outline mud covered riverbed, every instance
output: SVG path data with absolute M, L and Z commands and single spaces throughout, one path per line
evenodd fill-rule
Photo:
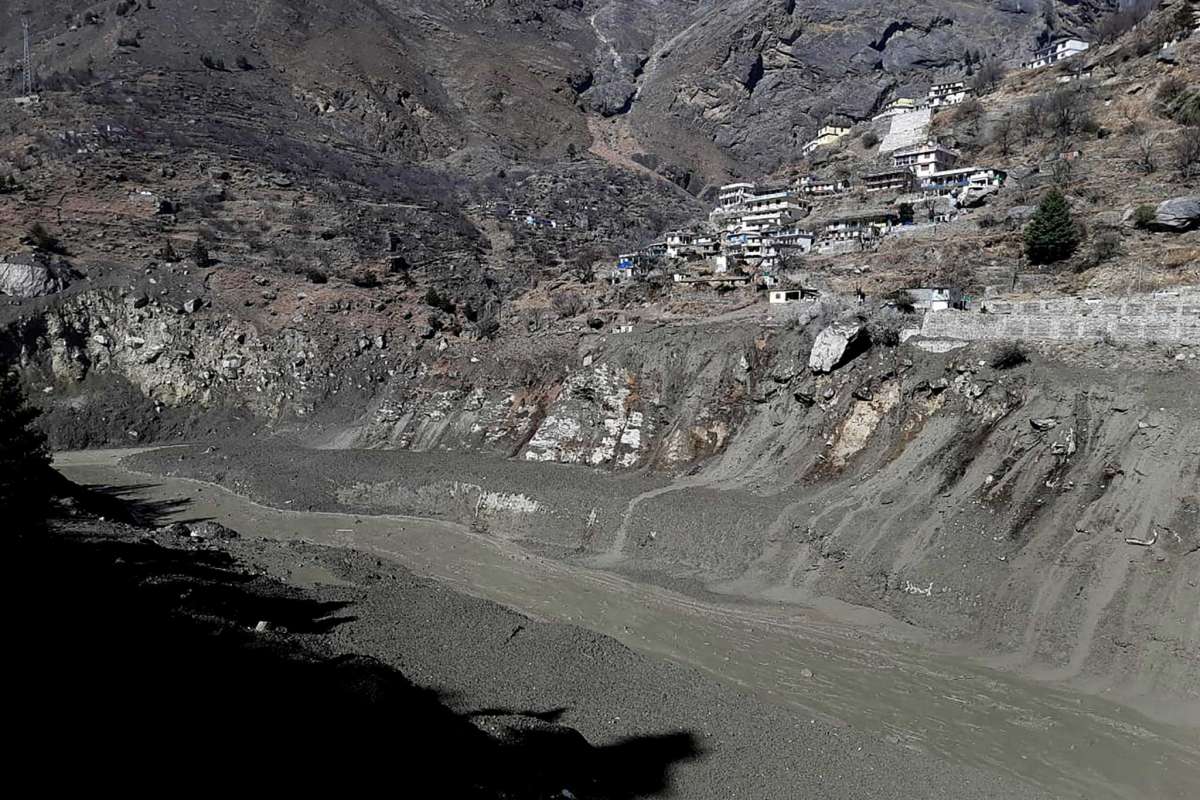
M 268 508 L 212 485 L 176 478 L 150 478 L 118 467 L 119 451 L 60 455 L 59 469 L 80 483 L 121 487 L 133 497 L 150 502 L 178 502 L 178 516 L 211 517 L 250 536 L 348 547 L 385 556 L 417 572 L 543 620 L 570 623 L 612 636 L 635 649 L 694 666 L 763 700 L 822 718 L 959 765 L 986 769 L 1064 796 L 1190 797 L 1200 785 L 1200 749 L 1196 730 L 1159 723 L 1099 698 L 1052 688 L 984 669 L 965 660 L 931 654 L 915 645 L 880 641 L 819 613 L 794 606 L 700 602 L 686 595 L 532 554 L 515 544 L 451 523 L 408 517 L 299 512 Z

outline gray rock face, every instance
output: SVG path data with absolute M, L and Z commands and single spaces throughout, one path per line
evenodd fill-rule
M 1158 206 L 1151 227 L 1157 230 L 1180 232 L 1200 227 L 1200 196 L 1194 197 L 1180 197 L 1167 200 Z
M 856 323 L 834 323 L 822 330 L 816 338 L 809 359 L 809 368 L 816 373 L 830 372 L 846 360 L 847 352 L 852 353 L 866 335 L 863 327 Z
M 636 86 L 627 80 L 617 79 L 594 86 L 583 96 L 592 110 L 604 116 L 613 116 L 627 112 L 636 91 Z
M 812 0 L 808 3 L 722 0 L 677 7 L 678 23 L 648 47 L 645 68 L 634 77 L 639 86 L 628 116 L 643 149 L 687 163 L 712 163 L 714 145 L 726 157 L 730 174 L 758 174 L 784 162 L 800 160 L 802 145 L 831 113 L 866 120 L 903 85 L 916 92 L 960 69 L 964 50 L 991 52 L 1013 59 L 1026 55 L 1042 30 L 1038 14 L 1014 13 L 1012 5 L 996 2 L 895 2 L 887 4 L 849 3 L 844 0 Z M 596 66 L 597 73 L 613 72 L 606 48 L 600 50 L 604 62 Z
M 60 292 L 69 285 L 71 277 L 69 269 L 38 256 L 21 254 L 0 258 L 0 294 L 25 298 L 39 297 Z

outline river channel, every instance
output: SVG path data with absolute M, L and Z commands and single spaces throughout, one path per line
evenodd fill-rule
M 213 485 L 185 479 L 152 476 L 123 469 L 118 461 L 132 451 L 88 451 L 58 454 L 55 467 L 77 483 L 118 487 L 134 498 L 150 501 L 178 501 L 170 519 L 212 518 L 248 536 L 354 548 L 396 560 L 414 572 L 539 619 L 571 623 L 613 637 L 639 651 L 689 664 L 760 698 L 805 709 L 813 715 L 843 723 L 903 746 L 937 754 L 948 761 L 990 769 L 1067 797 L 1200 798 L 1200 727 L 1169 726 L 1099 696 L 1028 680 L 914 644 L 879 640 L 858 628 L 834 622 L 817 611 L 793 606 L 704 602 L 664 588 L 638 583 L 606 571 L 565 564 L 529 553 L 513 542 L 496 540 L 451 523 L 416 518 L 290 511 L 266 507 Z

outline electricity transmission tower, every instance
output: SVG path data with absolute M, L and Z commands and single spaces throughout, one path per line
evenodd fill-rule
M 22 92 L 23 95 L 31 95 L 34 91 L 34 81 L 32 67 L 32 60 L 30 42 L 29 23 L 27 18 L 22 18 L 22 24 L 24 43 L 23 59 L 22 64 L 23 69 Z

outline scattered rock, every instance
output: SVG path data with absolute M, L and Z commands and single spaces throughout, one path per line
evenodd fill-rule
M 1058 424 L 1058 419 L 1051 417 L 1047 417 L 1045 418 L 1034 418 L 1030 420 L 1030 424 L 1033 429 L 1040 431 L 1046 431 L 1055 428 Z
M 196 539 L 213 539 L 226 540 L 237 539 L 240 535 L 235 531 L 211 520 L 186 525 L 189 537 Z
M 18 254 L 0 258 L 0 294 L 24 298 L 40 297 L 60 292 L 67 288 L 74 276 L 71 270 L 62 263 L 54 262 L 38 254 Z

